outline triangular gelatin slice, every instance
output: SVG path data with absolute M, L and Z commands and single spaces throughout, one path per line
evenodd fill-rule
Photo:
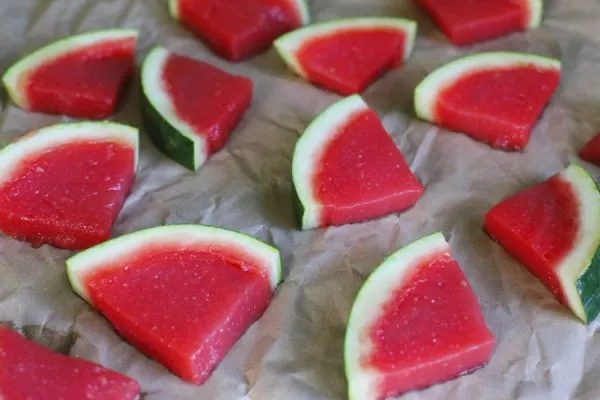
M 252 97 L 252 81 L 244 77 L 232 75 L 207 63 L 173 53 L 159 47 L 151 51 L 144 62 L 142 69 L 143 107 L 144 126 L 154 143 L 171 158 L 190 169 L 196 170 L 207 160 L 209 156 L 223 147 L 231 132 L 236 126 L 250 105 Z
M 532 129 L 558 86 L 560 78 L 560 62 L 553 59 L 530 54 L 493 52 L 471 55 L 451 62 L 439 68 L 427 76 L 417 87 L 415 93 L 415 109 L 418 116 L 448 129 L 465 133 L 494 147 L 509 150 L 523 149 L 528 142 Z
M 332 105 L 315 119 L 297 142 L 293 158 L 293 183 L 298 202 L 301 227 L 305 229 L 365 221 L 391 213 L 401 211 L 413 206 L 423 193 L 423 188 L 411 171 L 402 154 L 384 128 L 376 113 L 370 109 L 358 95 L 354 95 Z
M 134 71 L 134 56 L 138 33 L 134 30 L 116 29 L 112 30 L 92 32 L 67 38 L 48 45 L 25 57 L 10 68 L 3 78 L 4 83 L 13 101 L 25 110 L 55 114 L 62 114 L 76 118 L 102 119 L 113 113 L 125 84 Z
M 416 32 L 416 23 L 410 20 L 395 18 L 357 18 L 345 20 L 336 20 L 311 25 L 286 34 L 275 41 L 274 45 L 290 69 L 303 78 L 328 89 L 346 95 L 360 93 L 378 76 L 387 70 L 399 66 L 409 57 L 413 49 Z
M 225 58 L 235 61 L 247 58 L 267 49 L 277 37 L 311 21 L 306 0 L 168 0 L 171 15 L 178 20 L 209 45 L 213 51 Z
M 476 297 L 458 264 L 452 257 L 450 248 L 441 233 L 436 233 L 409 244 L 388 257 L 371 275 L 360 290 L 353 305 L 346 332 L 345 345 L 345 365 L 350 400 L 379 400 L 448 380 L 473 370 L 487 363 L 492 355 L 495 339 L 485 323 Z
M 525 266 L 555 295 L 558 300 L 566 305 L 584 322 L 591 322 L 600 312 L 600 256 L 598 252 L 600 241 L 600 194 L 596 185 L 587 172 L 577 165 L 573 164 L 562 172 L 543 182 L 522 191 L 504 200 L 489 211 L 485 218 L 484 226 L 489 235 Z
M 67 260 L 68 275 L 74 290 L 104 315 L 121 335 L 142 352 L 155 359 L 181 378 L 196 384 L 204 382 L 241 335 L 263 314 L 281 277 L 279 252 L 275 248 L 248 236 L 227 230 L 197 225 L 180 225 L 154 228 L 123 236 L 85 251 Z
M 543 0 L 416 0 L 416 2 L 428 12 L 441 30 L 451 42 L 457 45 L 464 45 L 505 35 L 513 32 L 529 30 L 537 28 L 541 23 L 543 11 Z
M 108 239 L 113 225 L 130 191 L 135 175 L 138 152 L 138 130 L 131 127 L 115 123 L 101 122 L 83 122 L 51 126 L 29 133 L 0 151 L 0 231 L 18 239 L 30 241 L 34 246 L 49 244 L 61 248 L 76 250 L 85 249 Z
M 80 400 L 84 399 L 105 400 L 133 400 L 138 398 L 140 387 L 136 381 L 130 378 L 91 362 L 82 359 L 70 358 L 54 352 L 26 339 L 16 332 L 0 325 L 0 398 L 7 400 L 19 400 L 23 399 L 42 400 Z

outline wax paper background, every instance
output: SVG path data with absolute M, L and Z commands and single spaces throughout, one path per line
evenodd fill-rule
M 281 249 L 285 279 L 266 314 L 235 345 L 207 383 L 198 387 L 186 384 L 121 340 L 104 320 L 71 291 L 66 279 L 64 261 L 72 253 L 47 246 L 37 249 L 8 238 L 0 237 L 0 320 L 23 330 L 29 337 L 65 353 L 93 360 L 140 380 L 145 399 L 278 399 L 343 399 L 346 395 L 342 356 L 344 330 L 351 304 L 362 282 L 386 255 L 408 242 L 437 230 L 443 230 L 480 300 L 483 312 L 498 341 L 491 364 L 475 373 L 404 397 L 408 399 L 595 399 L 600 397 L 600 338 L 595 333 L 598 323 L 585 327 L 555 301 L 548 291 L 486 236 L 481 228 L 483 214 L 503 197 L 551 175 L 576 159 L 576 150 L 600 128 L 600 4 L 598 0 L 548 1 L 543 28 L 525 34 L 519 33 L 464 49 L 454 49 L 409 0 L 314 0 L 311 5 L 314 20 L 371 15 L 402 16 L 419 20 L 419 35 L 414 53 L 405 66 L 382 77 L 363 94 L 366 101 L 376 110 L 427 191 L 411 211 L 362 224 L 304 232 L 297 231 L 292 212 L 290 166 L 294 142 L 313 117 L 339 97 L 297 80 L 286 70 L 273 50 L 242 63 L 232 64 L 219 59 L 169 17 L 164 0 L 0 0 L 0 70 L 41 45 L 71 34 L 109 27 L 139 28 L 138 64 L 152 45 L 161 44 L 172 50 L 209 61 L 229 71 L 251 77 L 256 85 L 253 105 L 226 146 L 196 173 L 187 171 L 159 153 L 142 134 L 140 166 L 135 186 L 114 228 L 114 236 L 161 224 L 203 223 L 239 230 L 270 242 Z M 495 151 L 462 135 L 449 133 L 414 118 L 411 102 L 413 88 L 430 70 L 469 51 L 502 50 L 530 51 L 563 59 L 563 83 L 534 131 L 527 150 L 520 154 Z M 27 113 L 11 105 L 2 92 L 1 139 L 4 144 L 28 130 L 59 121 L 60 117 Z M 139 83 L 134 81 L 114 119 L 139 126 L 138 97 Z M 583 164 L 598 179 L 600 170 Z

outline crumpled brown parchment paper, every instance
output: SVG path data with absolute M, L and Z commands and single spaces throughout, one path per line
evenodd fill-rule
M 543 28 L 459 49 L 452 47 L 410 0 L 312 0 L 313 20 L 370 15 L 401 16 L 415 19 L 420 23 L 416 50 L 405 66 L 382 77 L 363 94 L 366 101 L 376 110 L 427 191 L 411 211 L 361 224 L 303 232 L 297 231 L 292 212 L 290 166 L 294 142 L 313 117 L 340 97 L 299 81 L 287 71 L 273 50 L 240 64 L 229 64 L 210 53 L 203 44 L 169 18 L 165 0 L 0 0 L 1 71 L 22 55 L 58 38 L 95 29 L 114 27 L 138 28 L 141 33 L 137 58 L 139 63 L 152 45 L 161 44 L 172 50 L 200 58 L 232 72 L 250 76 L 255 84 L 254 103 L 224 149 L 196 173 L 189 172 L 160 154 L 142 134 L 140 165 L 135 185 L 114 229 L 114 236 L 161 224 L 200 223 L 236 229 L 270 242 L 281 250 L 285 280 L 265 315 L 238 341 L 206 384 L 199 386 L 187 385 L 119 338 L 107 322 L 72 292 L 66 278 L 64 261 L 71 253 L 47 246 L 37 249 L 5 237 L 0 237 L 0 320 L 24 331 L 31 338 L 68 354 L 93 360 L 140 380 L 145 399 L 306 400 L 346 398 L 342 351 L 345 325 L 354 296 L 365 278 L 388 254 L 408 242 L 437 230 L 443 230 L 479 299 L 486 319 L 498 341 L 490 365 L 472 374 L 425 390 L 404 395 L 403 399 L 600 399 L 600 336 L 594 334 L 599 322 L 584 327 L 536 280 L 483 233 L 481 226 L 484 213 L 503 197 L 551 175 L 576 159 L 576 152 L 600 127 L 600 4 L 597 0 L 547 1 Z M 449 133 L 414 118 L 411 95 L 416 84 L 432 69 L 465 53 L 487 50 L 529 51 L 560 58 L 563 62 L 562 84 L 533 133 L 529 146 L 522 154 L 495 151 L 462 135 Z M 60 121 L 60 117 L 27 113 L 10 104 L 3 92 L 0 113 L 1 145 L 29 130 Z M 139 83 L 133 82 L 114 120 L 139 126 L 138 97 Z M 584 164 L 595 178 L 600 178 L 600 169 Z

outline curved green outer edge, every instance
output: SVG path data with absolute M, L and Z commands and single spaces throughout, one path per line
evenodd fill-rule
M 142 122 L 145 130 L 155 145 L 173 160 L 191 170 L 197 170 L 208 159 L 208 144 L 206 138 L 195 134 L 193 128 L 175 115 L 174 111 L 170 110 L 164 105 L 160 105 L 159 96 L 169 100 L 169 95 L 162 90 L 161 77 L 157 72 L 162 71 L 162 64 L 170 54 L 167 50 L 156 46 L 146 57 L 142 66 L 141 77 L 142 94 L 141 99 Z
M 499 68 L 516 67 L 522 65 L 534 65 L 540 68 L 561 70 L 561 64 L 558 60 L 533 54 L 506 52 L 488 52 L 470 55 L 450 62 L 438 68 L 425 77 L 415 89 L 414 100 L 415 111 L 418 117 L 424 120 L 434 122 L 436 121 L 435 110 L 435 105 L 438 97 L 443 89 L 451 85 L 457 80 L 468 74 L 482 70 L 487 70 L 495 68 Z
M 79 131 L 89 132 L 96 132 L 102 130 L 106 130 L 110 135 L 105 136 L 108 138 L 120 137 L 127 143 L 131 144 L 134 149 L 134 172 L 137 168 L 139 153 L 139 134 L 137 128 L 113 122 L 103 121 L 101 122 L 79 122 L 58 124 L 45 127 L 31 132 L 4 147 L 0 152 L 0 181 L 1 181 L 12 174 L 12 167 L 18 166 L 18 161 L 32 154 L 37 154 L 41 151 L 46 151 L 53 145 L 67 144 L 71 142 L 78 142 L 91 138 Z M 94 135 L 92 136 L 101 138 L 103 137 Z
M 414 260 L 419 260 L 435 251 L 444 250 L 450 252 L 450 248 L 442 233 L 438 232 L 417 240 L 396 251 L 385 259 L 372 273 L 358 292 L 352 307 L 345 336 L 344 351 L 345 370 L 348 383 L 349 400 L 377 400 L 378 372 L 365 369 L 361 362 L 361 356 L 367 345 L 363 331 L 373 324 L 383 306 L 404 282 L 404 278 L 412 272 L 411 267 L 415 266 Z
M 313 167 L 319 163 L 321 154 L 327 142 L 333 139 L 339 132 L 339 128 L 344 125 L 353 114 L 369 108 L 359 95 L 352 95 L 337 102 L 330 106 L 313 120 L 296 143 L 292 160 L 292 174 L 294 190 L 299 204 L 296 208 L 297 212 L 302 212 L 300 222 L 302 229 L 315 228 L 319 226 L 320 205 L 313 195 L 314 191 L 312 179 L 314 175 Z
M 595 318 L 600 306 L 600 265 L 597 254 L 600 244 L 600 193 L 592 177 L 579 165 L 571 164 L 560 175 L 566 182 L 570 182 L 580 203 L 580 229 L 574 249 L 570 252 L 556 268 L 557 273 L 570 308 L 582 321 L 587 322 Z
M 177 20 L 179 20 L 180 17 L 179 12 L 179 0 L 169 0 L 168 6 L 169 8 L 169 12 L 172 17 Z
M 404 59 L 408 59 L 414 47 L 414 43 L 417 29 L 417 23 L 411 20 L 399 18 L 382 18 L 372 17 L 370 18 L 340 19 L 317 23 L 292 31 L 279 37 L 274 43 L 274 47 L 287 66 L 295 73 L 305 79 L 307 75 L 296 56 L 296 52 L 305 41 L 318 36 L 332 33 L 341 30 L 365 28 L 382 27 L 397 29 L 403 32 L 406 36 Z
M 543 0 L 528 0 L 528 2 L 530 17 L 526 28 L 530 30 L 538 28 L 541 24 L 543 16 Z
M 12 101 L 20 107 L 26 109 L 29 107 L 25 98 L 26 94 L 18 87 L 18 83 L 22 74 L 26 73 L 50 60 L 55 58 L 62 54 L 70 52 L 80 47 L 83 48 L 106 40 L 131 37 L 137 38 L 138 34 L 138 30 L 128 29 L 109 29 L 111 30 L 94 31 L 72 36 L 53 42 L 42 47 L 13 64 L 3 76 L 2 80 Z
M 280 283 L 282 276 L 280 255 L 277 249 L 259 240 L 245 234 L 226 229 L 200 225 L 169 225 L 145 229 L 110 240 L 81 252 L 66 260 L 68 278 L 74 291 L 89 303 L 91 302 L 84 284 L 84 278 L 107 267 L 111 268 L 121 257 L 126 257 L 129 252 L 134 252 L 146 245 L 156 243 L 160 243 L 162 238 L 168 244 L 176 243 L 180 248 L 188 244 L 192 247 L 199 242 L 216 244 L 241 246 L 244 250 L 250 252 L 259 259 L 265 262 L 272 290 Z

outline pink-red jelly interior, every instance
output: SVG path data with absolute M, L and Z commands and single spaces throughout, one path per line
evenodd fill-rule
M 565 299 L 555 269 L 573 247 L 577 238 L 580 224 L 580 205 L 575 195 L 574 190 L 570 183 L 556 175 L 547 181 L 540 183 L 522 191 L 504 200 L 487 213 L 484 224 L 486 231 L 513 256 L 523 263 L 526 267 L 546 285 L 558 299 L 564 303 Z
M 300 26 L 301 18 L 291 0 L 179 0 L 180 17 L 183 23 L 209 44 L 214 51 L 226 58 L 233 60 L 240 60 L 251 56 L 269 47 L 273 40 L 284 33 Z
M 210 147 L 208 153 L 213 153 L 223 147 L 227 139 L 249 106 L 252 98 L 252 81 L 246 78 L 232 75 L 201 61 L 171 53 L 166 61 L 161 77 L 178 117 L 192 126 L 196 134 L 207 139 Z
M 400 64 L 404 57 L 406 36 L 403 32 L 396 29 L 376 28 L 368 29 L 348 28 L 348 29 L 320 36 L 309 40 L 297 50 L 296 56 L 307 74 L 309 80 L 326 88 L 346 95 L 361 92 L 378 76 L 383 72 Z
M 210 248 L 198 249 L 175 249 L 156 247 L 148 247 L 127 258 L 120 260 L 119 264 L 91 275 L 86 280 L 92 302 L 125 338 L 143 352 L 152 357 L 183 379 L 195 383 L 203 383 L 236 341 L 265 310 L 271 298 L 271 288 L 268 280 L 263 274 L 257 273 L 257 267 L 239 260 L 236 253 L 230 254 L 223 249 L 216 251 Z
M 62 114 L 74 117 L 97 119 L 103 119 L 114 112 L 124 85 L 133 72 L 136 39 L 131 38 L 108 41 L 65 54 L 52 61 L 39 67 L 24 77 L 24 81 L 20 83 L 27 96 L 31 110 L 54 114 Z
M 384 306 L 380 316 L 370 329 L 369 336 L 373 348 L 370 354 L 362 361 L 382 374 L 380 385 L 380 397 L 385 398 L 453 378 L 485 364 L 491 356 L 495 341 L 482 316 L 477 299 L 456 261 L 447 253 L 441 252 L 420 260 L 413 273 L 402 282 L 398 282 L 398 288 Z
M 74 400 L 88 399 L 101 400 L 133 400 L 137 398 L 140 390 L 139 384 L 132 379 L 104 368 L 99 365 L 80 359 L 67 357 L 54 352 L 24 338 L 16 332 L 4 327 L 0 327 L 0 397 L 7 400 L 36 399 L 51 399 Z
M 135 175 L 134 166 L 135 153 L 132 148 L 116 142 L 92 142 L 82 141 L 57 146 L 23 160 L 13 173 L 11 177 L 0 185 L 0 230 L 12 236 L 32 242 L 34 245 L 51 244 L 57 247 L 75 250 L 86 248 L 109 239 L 111 228 L 128 195 Z
M 420 5 L 429 13 L 440 29 L 448 38 L 452 42 L 457 45 L 464 45 L 475 42 L 489 39 L 525 29 L 528 23 L 530 11 L 527 0 L 416 0 Z
M 531 130 L 559 83 L 560 75 L 559 71 L 551 69 L 541 69 L 532 65 L 500 69 L 478 71 L 460 78 L 442 90 L 434 107 L 435 122 L 452 130 L 466 133 L 495 147 L 510 149 L 523 149 L 528 142 Z

